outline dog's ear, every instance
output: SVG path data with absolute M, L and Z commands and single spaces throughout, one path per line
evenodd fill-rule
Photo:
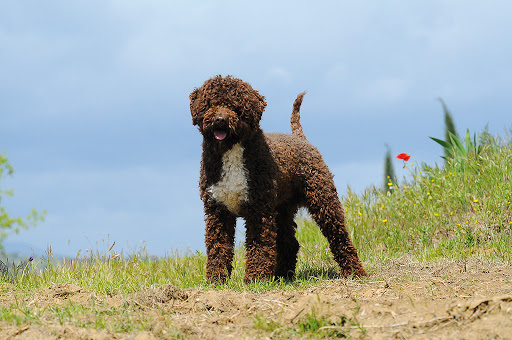
M 265 100 L 265 97 L 257 92 L 258 91 L 253 91 L 251 94 L 251 105 L 250 105 L 252 113 L 249 118 L 247 117 L 252 124 L 251 124 L 253 128 L 254 128 L 259 125 L 263 112 L 265 109 L 267 104 Z
M 193 125 L 198 125 L 200 120 L 202 120 L 202 115 L 199 106 L 200 106 L 198 101 L 199 101 L 200 90 L 197 88 L 189 95 L 190 103 L 190 108 L 192 119 Z

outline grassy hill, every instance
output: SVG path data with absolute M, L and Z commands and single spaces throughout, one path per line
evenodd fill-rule
M 410 171 L 410 177 L 400 183 L 391 183 L 394 189 L 391 193 L 369 188 L 362 195 L 348 194 L 344 201 L 347 218 L 347 224 L 353 228 L 352 233 L 355 242 L 364 260 L 368 261 L 381 256 L 397 257 L 406 255 L 422 260 L 445 258 L 463 259 L 472 256 L 511 261 L 512 211 L 512 144 L 510 138 L 493 137 L 484 132 L 480 137 L 478 151 L 448 159 L 442 166 L 414 165 L 403 162 Z

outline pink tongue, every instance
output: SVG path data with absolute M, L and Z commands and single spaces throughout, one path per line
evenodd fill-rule
M 226 137 L 227 133 L 223 131 L 214 131 L 214 135 L 217 140 L 222 140 Z

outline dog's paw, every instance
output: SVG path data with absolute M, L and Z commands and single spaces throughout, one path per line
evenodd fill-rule
M 254 273 L 246 273 L 244 280 L 245 283 L 248 284 L 259 281 L 270 281 L 274 280 L 274 276 L 273 273 L 256 272 Z
M 211 284 L 221 284 L 225 283 L 228 278 L 228 275 L 224 273 L 220 272 L 214 272 L 216 273 L 211 272 L 213 273 L 207 273 L 206 279 L 207 277 L 207 282 Z
M 361 265 L 360 267 L 354 268 L 345 269 L 341 270 L 339 276 L 343 278 L 350 277 L 367 277 L 368 275 Z

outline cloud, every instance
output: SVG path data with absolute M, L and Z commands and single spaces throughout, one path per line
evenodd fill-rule
M 357 98 L 362 102 L 387 103 L 396 103 L 403 100 L 409 93 L 409 86 L 407 80 L 395 77 L 389 77 L 385 78 L 379 78 L 373 79 L 368 83 L 363 85 L 363 87 L 357 90 Z
M 291 74 L 285 68 L 276 66 L 269 69 L 267 73 L 269 77 L 273 78 L 278 80 L 287 82 L 291 80 Z

